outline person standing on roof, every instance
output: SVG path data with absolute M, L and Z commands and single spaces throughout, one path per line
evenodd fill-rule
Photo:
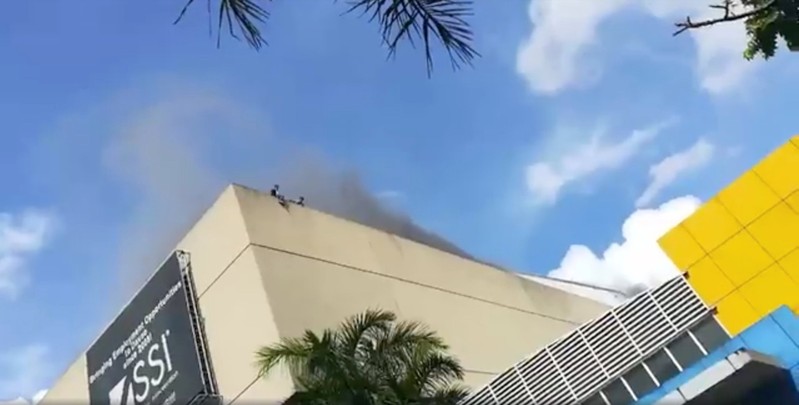
M 295 204 L 300 206 L 304 206 L 305 205 L 304 200 L 305 202 L 305 198 L 302 196 L 301 196 L 296 200 L 292 200 L 291 202 Z

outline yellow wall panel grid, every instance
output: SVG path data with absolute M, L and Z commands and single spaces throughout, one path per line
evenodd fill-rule
M 693 265 L 688 271 L 688 276 L 687 280 L 702 300 L 709 306 L 716 304 L 723 298 L 734 290 L 733 284 L 713 262 L 710 258 L 706 256 Z
M 784 198 L 799 188 L 799 176 L 795 175 L 799 172 L 799 149 L 792 142 L 788 142 L 773 152 L 754 167 L 754 171 L 778 194 L 780 198 Z
M 779 261 L 780 266 L 785 270 L 787 274 L 793 278 L 793 280 L 799 283 L 799 249 L 795 249 L 784 257 Z
M 786 204 L 780 203 L 768 211 L 746 228 L 760 244 L 774 259 L 778 259 L 784 256 L 797 247 L 799 238 L 799 216 Z
M 658 242 L 661 248 L 680 270 L 683 271 L 687 269 L 701 258 L 707 254 L 682 225 L 678 225 L 661 237 Z
M 799 191 L 797 191 L 788 196 L 785 200 L 786 203 L 798 214 L 799 214 Z
M 799 314 L 799 134 L 767 156 L 750 170 L 744 173 L 690 216 L 659 239 L 659 245 L 681 271 L 685 271 L 688 282 L 699 296 L 707 305 L 716 307 L 719 320 L 731 334 L 736 335 L 784 304 Z
M 756 322 L 759 318 L 756 312 L 743 296 L 740 292 L 736 291 L 724 298 L 717 306 L 717 317 L 719 321 L 732 336 L 735 336 Z
M 748 171 L 719 193 L 718 197 L 720 201 L 741 224 L 746 225 L 750 223 L 770 208 L 780 202 L 780 198 L 752 171 Z
M 768 315 L 782 305 L 787 305 L 793 307 L 799 297 L 799 287 L 778 264 L 774 264 L 741 287 L 740 291 L 755 310 L 760 318 Z
M 737 221 L 718 200 L 714 198 L 703 205 L 692 215 L 683 222 L 683 225 L 705 251 L 710 252 L 732 236 L 742 227 Z
M 736 286 L 740 286 L 774 262 L 774 260 L 767 254 L 747 231 L 743 230 L 731 238 L 717 249 L 709 254 L 715 263 Z

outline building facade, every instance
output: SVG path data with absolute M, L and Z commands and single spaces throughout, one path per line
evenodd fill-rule
M 254 364 L 256 349 L 285 337 L 295 337 L 306 331 L 334 327 L 347 317 L 371 307 L 394 311 L 400 318 L 426 322 L 443 337 L 466 369 L 466 383 L 476 389 L 517 359 L 607 310 L 607 306 L 484 264 L 478 263 L 376 230 L 296 205 L 285 207 L 269 195 L 235 185 L 225 191 L 176 247 L 189 255 L 194 289 L 204 322 L 205 339 L 218 390 L 225 403 L 263 403 L 288 397 L 295 390 L 288 374 L 279 372 L 259 379 Z M 82 354 L 50 389 L 41 404 L 89 403 L 89 373 L 86 356 Z
M 642 293 L 535 352 L 504 371 L 465 400 L 464 404 L 682 404 L 799 404 L 799 319 L 795 316 L 799 305 L 799 137 L 794 137 L 742 175 L 660 239 L 659 244 L 680 271 L 679 275 L 662 285 Z

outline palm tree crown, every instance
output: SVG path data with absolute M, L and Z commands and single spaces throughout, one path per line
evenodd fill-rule
M 394 313 L 378 310 L 370 310 L 346 319 L 337 329 L 326 329 L 320 335 L 308 330 L 300 338 L 289 338 L 271 346 L 261 348 L 256 355 L 260 375 L 265 376 L 279 365 L 285 365 L 291 373 L 298 391 L 289 402 L 302 405 L 313 404 L 370 405 L 454 404 L 468 393 L 465 389 L 453 383 L 463 378 L 463 369 L 457 360 L 446 353 L 448 346 L 432 331 L 418 322 L 397 321 Z
M 438 42 L 448 55 L 453 68 L 457 68 L 464 64 L 470 64 L 479 54 L 472 44 L 474 39 L 471 26 L 466 19 L 472 15 L 472 0 L 350 0 L 346 13 L 358 11 L 379 24 L 381 36 L 389 51 L 389 57 L 394 55 L 400 42 L 404 40 L 413 45 L 417 42 L 423 44 L 428 73 L 432 73 L 433 59 L 431 42 Z M 208 16 L 215 14 L 217 30 L 217 44 L 220 43 L 222 33 L 225 32 L 238 39 L 240 34 L 253 49 L 259 49 L 267 43 L 260 28 L 271 15 L 264 5 L 270 0 L 212 0 L 218 3 L 216 13 L 212 11 L 211 0 L 206 0 Z M 187 11 L 197 0 L 187 0 L 175 22 L 181 21 Z

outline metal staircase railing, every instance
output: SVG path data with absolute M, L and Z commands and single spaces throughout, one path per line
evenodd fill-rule
M 219 392 L 208 346 L 204 319 L 201 313 L 198 297 L 191 267 L 190 254 L 183 251 L 178 251 L 178 255 L 181 265 L 181 276 L 187 293 L 186 298 L 192 326 L 193 335 L 195 340 L 204 388 L 204 392 L 195 397 L 190 403 L 192 405 L 221 405 L 222 398 Z

